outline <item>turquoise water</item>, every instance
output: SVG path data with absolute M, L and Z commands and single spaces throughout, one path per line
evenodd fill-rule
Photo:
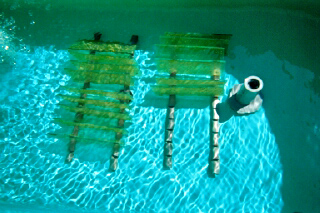
M 67 209 L 76 211 L 155 212 L 280 212 L 283 206 L 280 190 L 282 179 L 282 169 L 278 148 L 263 108 L 255 114 L 244 117 L 233 117 L 220 126 L 220 144 L 221 174 L 214 179 L 208 178 L 206 170 L 209 153 L 209 107 L 202 109 L 178 109 L 175 114 L 174 159 L 173 169 L 169 171 L 162 170 L 164 131 L 164 125 L 166 110 L 143 105 L 145 96 L 150 89 L 150 80 L 156 73 L 152 52 L 136 51 L 135 57 L 140 66 L 142 75 L 135 79 L 135 85 L 132 89 L 135 98 L 131 105 L 132 124 L 127 129 L 129 133 L 125 141 L 127 145 L 122 149 L 119 164 L 119 169 L 113 173 L 108 172 L 109 164 L 110 148 L 96 144 L 77 146 L 76 157 L 71 164 L 64 164 L 68 144 L 61 140 L 49 137 L 47 133 L 52 133 L 62 128 L 52 121 L 57 115 L 58 104 L 61 100 L 57 95 L 63 93 L 63 86 L 68 85 L 70 78 L 64 73 L 63 68 L 70 58 L 66 50 L 57 50 L 53 47 L 31 47 L 23 46 L 18 50 L 3 54 L 4 60 L 14 55 L 15 63 L 4 67 L 7 71 L 2 74 L 0 116 L 0 147 L 2 151 L 0 155 L 0 201 L 10 206 L 21 205 L 42 207 L 46 209 Z M 221 101 L 225 101 L 227 92 L 238 80 L 227 74 L 223 77 L 228 81 Z

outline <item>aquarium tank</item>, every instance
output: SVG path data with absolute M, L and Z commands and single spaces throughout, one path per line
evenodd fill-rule
M 320 57 L 320 3 L 315 0 L 256 1 L 250 0 L 239 2 L 234 0 L 204 1 L 97 0 L 93 1 L 0 0 L 0 212 L 144 212 L 281 213 L 320 213 L 320 114 Z

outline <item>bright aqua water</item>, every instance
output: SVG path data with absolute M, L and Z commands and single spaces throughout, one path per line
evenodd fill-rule
M 69 58 L 67 51 L 62 51 L 51 48 L 38 47 L 33 51 L 27 51 L 16 54 L 16 64 L 3 75 L 0 111 L 0 149 L 0 199 L 3 204 L 30 204 L 49 207 L 53 210 L 57 208 L 88 211 L 153 212 L 268 212 L 272 213 L 279 212 L 283 205 L 280 189 L 282 180 L 282 171 L 278 149 L 263 108 L 258 113 L 245 117 L 233 117 L 228 121 L 221 125 L 220 142 L 221 174 L 214 179 L 207 178 L 206 170 L 207 166 L 209 135 L 209 108 L 201 109 L 180 109 L 176 111 L 176 122 L 174 138 L 174 160 L 173 169 L 169 171 L 162 170 L 164 131 L 164 125 L 166 110 L 149 107 L 140 107 L 145 95 L 150 89 L 147 79 L 153 77 L 156 71 L 148 52 L 136 51 L 136 58 L 141 68 L 142 74 L 136 81 L 133 90 L 135 99 L 132 103 L 133 122 L 129 128 L 125 146 L 121 153 L 119 169 L 113 173 L 108 173 L 110 149 L 96 145 L 86 146 L 86 149 L 77 146 L 76 159 L 70 164 L 63 163 L 67 152 L 67 144 L 57 147 L 60 141 L 46 136 L 61 127 L 52 123 L 52 119 L 57 116 L 55 111 L 60 100 L 57 96 L 62 91 L 62 87 L 68 83 L 69 77 L 65 75 L 62 68 Z M 238 81 L 229 75 L 225 75 L 227 81 L 225 92 Z

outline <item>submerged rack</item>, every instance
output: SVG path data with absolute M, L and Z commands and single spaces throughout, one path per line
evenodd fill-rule
M 71 134 L 56 135 L 56 137 L 65 137 L 69 138 L 69 147 L 66 162 L 71 162 L 74 157 L 75 147 L 78 140 L 86 140 L 90 142 L 97 142 L 111 145 L 113 149 L 110 161 L 110 170 L 115 171 L 118 166 L 118 160 L 120 152 L 120 147 L 124 144 L 122 138 L 126 131 L 124 127 L 125 121 L 131 119 L 127 111 L 130 109 L 129 102 L 133 99 L 130 91 L 130 87 L 133 83 L 133 78 L 139 71 L 137 64 L 133 57 L 138 37 L 134 35 L 131 39 L 131 44 L 124 44 L 116 42 L 104 42 L 100 41 L 101 33 L 96 33 L 93 40 L 82 40 L 71 46 L 68 50 L 71 55 L 75 60 L 71 60 L 72 68 L 65 68 L 66 73 L 70 75 L 73 82 L 81 83 L 84 86 L 80 87 L 65 88 L 70 92 L 79 95 L 61 95 L 61 97 L 69 103 L 68 105 L 59 105 L 64 109 L 76 114 L 73 121 L 62 119 L 56 119 L 56 121 L 64 125 L 73 126 L 73 130 Z M 114 139 L 99 138 L 95 138 L 95 134 L 88 137 L 79 136 L 79 131 L 83 128 L 87 128 L 109 132 L 114 132 Z M 108 119 L 103 125 L 92 123 L 88 123 L 84 121 L 84 116 L 93 116 L 102 119 Z M 94 85 L 99 85 L 96 89 L 90 88 Z M 109 85 L 107 91 L 102 87 Z
M 210 96 L 210 148 L 208 172 L 209 177 L 215 177 L 215 175 L 220 173 L 219 145 L 218 141 L 219 137 L 219 116 L 216 110 L 219 102 L 219 96 L 223 94 L 225 82 L 220 80 L 220 76 L 225 68 L 225 64 L 224 57 L 227 53 L 227 49 L 231 35 L 227 34 L 213 34 L 209 35 L 190 33 L 185 34 L 179 33 L 167 33 L 160 38 L 161 44 L 156 45 L 157 50 L 156 53 L 157 58 L 156 63 L 158 71 L 161 75 L 167 74 L 168 78 L 160 77 L 156 79 L 156 84 L 152 89 L 155 94 L 160 95 L 169 95 L 165 128 L 164 160 L 163 163 L 164 169 L 172 169 L 172 163 L 173 142 L 174 122 L 174 115 L 177 96 Z

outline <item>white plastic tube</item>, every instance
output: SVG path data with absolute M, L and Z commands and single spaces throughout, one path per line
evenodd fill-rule
M 254 100 L 258 93 L 258 92 L 262 90 L 263 86 L 263 82 L 259 77 L 255 76 L 249 76 L 249 77 L 245 79 L 243 85 L 242 83 L 240 89 L 238 92 L 235 97 L 238 102 L 244 105 L 246 105 L 250 104 L 250 102 Z

